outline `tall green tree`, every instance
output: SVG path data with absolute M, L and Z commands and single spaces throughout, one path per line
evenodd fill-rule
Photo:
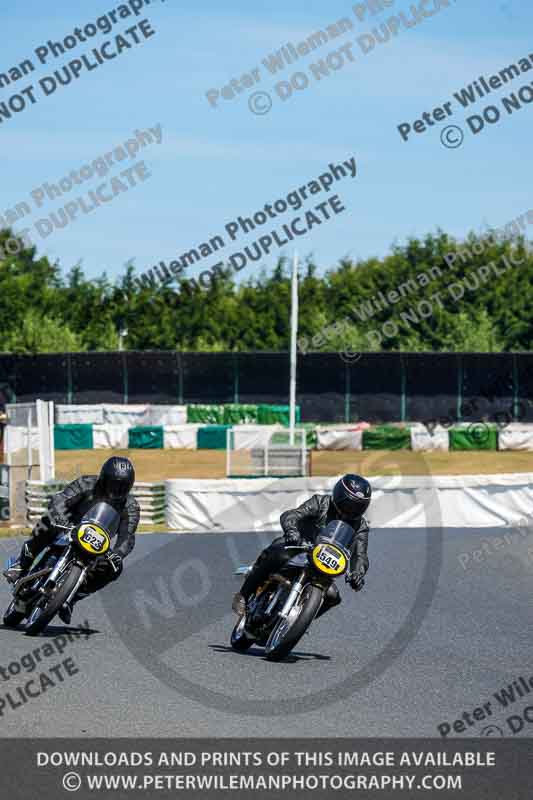
M 317 264 L 309 257 L 301 270 L 299 333 L 308 350 L 470 351 L 533 350 L 533 255 L 524 240 L 490 241 L 486 235 L 470 234 L 463 242 L 456 241 L 440 230 L 421 239 L 412 238 L 403 245 L 395 243 L 386 257 L 354 261 L 343 259 L 320 275 Z M 290 263 L 280 258 L 274 270 L 247 277 L 244 269 L 238 284 L 228 269 L 221 270 L 203 285 L 191 277 L 142 287 L 130 262 L 117 280 L 108 279 L 104 264 L 99 280 L 87 279 L 80 262 L 67 271 L 38 254 L 35 247 L 5 246 L 12 233 L 0 230 L 0 321 L 3 351 L 27 353 L 118 349 L 120 330 L 127 329 L 127 349 L 238 351 L 289 349 L 291 288 Z M 486 268 L 492 262 L 498 270 Z

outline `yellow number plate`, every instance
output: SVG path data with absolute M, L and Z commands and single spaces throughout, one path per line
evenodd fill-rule
M 102 555 L 110 548 L 110 538 L 105 530 L 94 524 L 87 523 L 80 526 L 77 535 L 79 545 L 88 552 L 94 555 Z
M 332 545 L 321 544 L 313 549 L 312 557 L 315 567 L 321 571 L 329 575 L 339 575 L 346 571 L 347 565 L 346 558 L 340 549 Z

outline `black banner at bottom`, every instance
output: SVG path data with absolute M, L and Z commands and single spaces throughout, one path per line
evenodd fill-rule
M 530 800 L 533 795 L 533 739 L 507 740 L 490 738 L 442 741 L 438 739 L 205 739 L 137 739 L 2 739 L 0 754 L 0 786 L 2 796 L 14 800 L 56 800 L 69 797 L 84 798 L 195 798 L 209 800 L 231 796 L 238 798 L 355 798 L 366 800 L 381 798 L 442 798 Z

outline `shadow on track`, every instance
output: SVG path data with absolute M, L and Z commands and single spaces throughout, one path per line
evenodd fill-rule
M 293 652 L 280 663 L 296 663 L 300 661 L 330 661 L 332 657 L 325 655 L 313 653 Z M 252 648 L 246 652 L 240 654 L 231 647 L 220 645 L 209 645 L 209 648 L 219 653 L 226 653 L 241 656 L 252 656 L 257 658 L 261 658 L 266 661 L 267 660 L 263 649 Z
M 81 634 L 88 636 L 100 633 L 100 630 L 94 629 L 70 626 L 59 626 L 48 626 L 39 636 L 33 638 L 53 638 L 66 633 Z M 10 627 L 0 624 L 0 632 L 1 630 L 16 632 L 24 635 L 24 628 L 20 626 L 16 628 Z

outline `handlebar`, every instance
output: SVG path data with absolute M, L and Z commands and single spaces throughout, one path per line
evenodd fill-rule
M 285 549 L 295 549 L 301 552 L 310 552 L 312 551 L 314 547 L 312 544 L 307 543 L 305 544 L 295 545 L 291 545 L 285 544 Z

